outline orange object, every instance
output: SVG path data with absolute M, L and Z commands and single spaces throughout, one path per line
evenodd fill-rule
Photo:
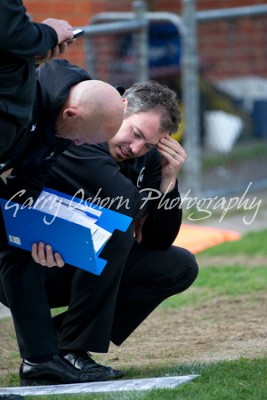
M 187 224 L 182 224 L 180 231 L 178 235 L 173 244 L 175 246 L 183 247 L 195 254 L 200 252 L 210 247 L 212 247 L 223 242 L 228 241 L 238 240 L 241 238 L 241 234 L 235 231 L 221 229 L 217 228 L 209 227 L 205 227 Z

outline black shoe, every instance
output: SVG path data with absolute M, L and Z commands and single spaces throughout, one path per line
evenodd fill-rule
M 100 381 L 104 381 L 114 379 L 111 371 L 105 370 L 101 370 L 83 371 L 76 368 L 59 356 L 54 356 L 52 360 L 42 363 L 32 363 L 26 360 L 22 362 L 19 373 L 21 386 L 46 385 L 80 383 Z
M 115 370 L 110 367 L 105 366 L 97 363 L 93 360 L 89 353 L 81 351 L 77 351 L 75 352 L 71 352 L 64 355 L 63 358 L 76 368 L 82 371 L 83 372 L 99 371 L 99 372 L 103 371 L 107 371 L 113 375 L 114 376 L 110 379 L 118 379 L 123 377 L 124 375 L 123 371 L 119 370 Z
M 23 397 L 19 395 L 14 395 L 10 394 L 12 395 L 0 395 L 0 400 L 25 400 L 24 397 Z

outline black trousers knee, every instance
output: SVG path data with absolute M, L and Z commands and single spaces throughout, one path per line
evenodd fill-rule
M 116 306 L 111 339 L 115 344 L 120 345 L 160 303 L 167 298 L 175 294 L 181 293 L 185 290 L 193 283 L 197 276 L 198 272 L 198 266 L 196 261 L 194 255 L 185 249 L 173 246 L 166 250 L 157 250 L 149 248 L 144 245 L 135 244 L 132 249 L 127 261 L 121 283 Z

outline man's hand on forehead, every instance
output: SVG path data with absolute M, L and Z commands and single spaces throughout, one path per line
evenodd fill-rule
M 157 146 L 159 151 L 162 156 L 162 172 L 161 191 L 170 191 L 173 187 L 176 181 L 176 177 L 186 158 L 186 154 L 182 146 L 174 139 L 168 135 L 162 138 L 161 138 Z
M 174 158 L 178 155 L 185 156 L 185 152 L 182 146 L 174 139 L 169 135 L 166 135 L 160 139 L 157 146 L 162 155 L 166 155 L 168 154 Z

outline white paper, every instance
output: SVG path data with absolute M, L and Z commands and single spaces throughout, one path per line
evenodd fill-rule
M 101 216 L 101 212 L 85 206 L 81 206 L 80 204 L 73 202 L 69 200 L 45 191 L 44 190 L 34 204 L 34 208 L 48 214 L 70 221 L 89 228 L 97 221 L 97 217 Z M 90 216 L 92 215 L 91 210 L 93 210 L 96 217 Z M 87 208 L 91 215 L 86 214 Z M 98 215 L 95 214 L 96 211 Z
M 50 193 L 46 191 L 43 191 L 38 198 L 35 203 L 33 207 L 38 210 L 50 215 L 61 218 L 85 227 L 90 229 L 94 248 L 95 252 L 96 252 L 105 244 L 112 234 L 108 231 L 102 228 L 96 224 L 99 218 L 102 214 L 102 212 L 86 205 L 81 204 L 67 199 L 63 197 Z M 87 214 L 88 211 L 90 215 Z
M 0 389 L 0 395 L 15 394 L 19 394 L 25 396 L 56 395 L 59 394 L 71 394 L 94 393 L 98 392 L 107 393 L 127 391 L 143 391 L 155 389 L 162 389 L 164 388 L 173 389 L 183 384 L 188 383 L 200 375 L 186 375 L 184 376 L 162 377 L 139 379 L 129 379 L 112 381 L 75 384 L 28 387 L 6 387 Z
M 97 252 L 108 240 L 112 235 L 111 233 L 106 230 L 102 228 L 97 225 L 93 226 L 96 228 L 94 232 L 92 234 L 92 229 L 91 231 L 93 244 L 95 252 Z

